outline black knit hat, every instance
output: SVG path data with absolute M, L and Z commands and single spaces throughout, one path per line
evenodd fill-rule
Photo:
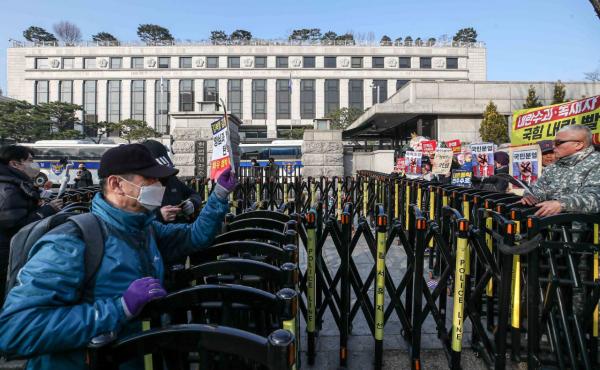
M 130 174 L 135 174 L 143 176 L 147 178 L 165 178 L 179 173 L 177 169 L 158 164 L 155 160 L 148 148 L 141 144 L 127 144 L 112 148 L 104 153 L 100 161 L 100 165 L 98 171 L 99 178 L 106 178 L 111 175 Z

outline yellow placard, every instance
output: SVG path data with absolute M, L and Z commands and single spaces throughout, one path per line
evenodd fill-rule
M 600 144 L 600 128 L 598 124 L 600 120 L 600 95 L 574 101 L 536 108 L 519 110 L 513 112 L 511 131 L 511 143 L 514 145 L 521 145 L 532 144 L 542 140 L 553 140 L 560 129 L 567 126 L 577 124 L 582 124 L 587 126 L 592 130 L 594 144 Z

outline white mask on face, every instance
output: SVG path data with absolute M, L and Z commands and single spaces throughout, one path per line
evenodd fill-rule
M 21 170 L 26 174 L 26 175 L 32 179 L 34 179 L 40 172 L 40 167 L 38 163 L 36 162 L 24 162 L 22 163 L 23 167 Z
M 165 190 L 165 187 L 159 182 L 146 186 L 140 186 L 133 183 L 121 177 L 120 178 L 124 181 L 141 189 L 137 198 L 133 197 L 129 195 L 125 194 L 125 196 L 136 200 L 145 208 L 150 211 L 152 211 L 161 206 Z

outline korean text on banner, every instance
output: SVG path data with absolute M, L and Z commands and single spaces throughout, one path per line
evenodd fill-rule
M 453 157 L 453 153 L 451 149 L 447 148 L 437 148 L 435 152 L 435 156 L 433 160 L 432 174 L 437 175 L 450 175 L 451 168 Z
M 471 187 L 471 175 L 472 175 L 471 171 L 463 170 L 454 170 L 452 171 L 451 180 L 451 185 L 463 187 Z
M 493 143 L 479 143 L 477 144 L 471 144 L 470 146 L 472 153 L 472 167 L 473 173 L 475 177 L 488 177 L 494 175 L 494 147 Z
M 224 116 L 211 123 L 211 127 L 213 135 L 213 147 L 211 163 L 211 169 L 210 178 L 215 180 L 227 169 L 231 167 L 231 160 L 228 127 Z
M 433 140 L 426 140 L 428 141 L 423 141 L 421 142 L 422 148 L 422 152 L 428 155 L 429 155 L 435 151 L 437 147 L 437 141 Z
M 422 172 L 422 152 L 410 151 L 405 152 L 405 172 L 407 177 L 412 178 L 416 178 L 420 176 Z
M 511 175 L 515 178 L 522 181 L 528 185 L 535 183 L 541 174 L 541 153 L 539 145 L 530 145 L 513 148 L 510 149 L 510 166 L 509 170 Z
M 598 126 L 600 122 L 600 96 L 595 96 L 566 103 L 529 109 L 519 110 L 513 112 L 513 117 L 511 135 L 511 143 L 514 145 L 520 145 L 531 144 L 543 140 L 553 140 L 560 129 L 569 125 L 580 124 L 588 126 L 592 130 L 594 144 L 600 144 L 600 129 Z
M 453 153 L 460 153 L 461 151 L 461 140 L 457 139 L 454 140 L 446 141 L 446 147 L 452 149 Z

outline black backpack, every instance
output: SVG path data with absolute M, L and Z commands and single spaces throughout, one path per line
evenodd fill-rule
M 104 245 L 106 232 L 104 223 L 95 215 L 91 213 L 77 214 L 79 213 L 58 213 L 27 225 L 18 231 L 11 240 L 6 288 L 6 295 L 15 285 L 17 281 L 17 275 L 28 259 L 30 251 L 34 244 L 44 235 L 53 229 L 67 222 L 72 222 L 79 228 L 81 236 L 86 246 L 84 258 L 85 268 L 84 283 L 82 287 L 81 297 L 93 279 L 102 261 L 104 253 Z

